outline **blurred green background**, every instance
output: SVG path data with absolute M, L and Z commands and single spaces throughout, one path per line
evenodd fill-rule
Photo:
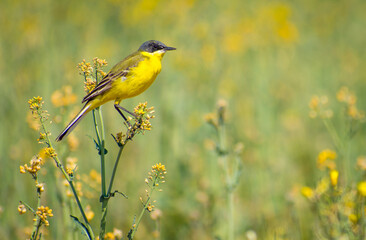
M 28 162 L 42 147 L 36 141 L 39 134 L 27 126 L 28 99 L 34 96 L 42 96 L 53 123 L 49 126 L 54 138 L 63 129 L 70 114 L 81 108 L 81 100 L 84 95 L 82 77 L 78 75 L 77 64 L 84 59 L 91 61 L 93 57 L 105 58 L 109 63 L 106 70 L 139 47 L 146 40 L 155 39 L 178 49 L 166 54 L 163 60 L 163 70 L 149 90 L 135 98 L 126 100 L 121 104 L 129 109 L 144 101 L 156 108 L 156 118 L 152 120 L 153 129 L 128 144 L 118 170 L 118 177 L 115 188 L 129 196 L 112 199 L 108 217 L 107 230 L 122 229 L 126 234 L 141 207 L 139 196 L 144 195 L 144 179 L 151 166 L 159 161 L 165 164 L 168 172 L 163 192 L 154 195 L 162 215 L 159 225 L 159 239 L 226 239 L 225 187 L 221 180 L 225 177 L 217 164 L 217 156 L 211 148 L 211 141 L 216 139 L 215 132 L 204 120 L 205 114 L 215 111 L 217 101 L 224 98 L 227 102 L 227 139 L 230 147 L 241 141 L 245 146 L 242 156 L 243 170 L 239 185 L 234 194 L 236 239 L 245 239 L 249 230 L 255 231 L 259 239 L 314 239 L 313 226 L 314 216 L 309 210 L 309 206 L 299 193 L 300 186 L 316 184 L 320 174 L 316 166 L 316 156 L 322 149 L 335 147 L 320 120 L 309 119 L 308 103 L 313 95 L 328 95 L 330 105 L 335 111 L 335 127 L 343 125 L 336 117 L 341 113 L 341 107 L 336 100 L 336 92 L 345 85 L 358 96 L 357 107 L 366 110 L 366 47 L 366 2 L 361 0 L 229 1 L 108 0 L 104 1 L 1 0 L 0 5 L 0 90 L 1 100 L 0 169 L 0 235 L 5 239 L 24 239 L 26 228 L 32 225 L 31 215 L 19 216 L 17 206 L 20 199 L 32 205 L 36 203 L 36 194 L 30 176 L 19 174 L 19 166 Z M 78 157 L 78 174 L 87 174 L 93 169 L 99 169 L 99 160 L 90 137 L 94 135 L 91 116 L 86 116 L 75 132 L 80 144 L 76 151 L 68 153 L 66 141 L 54 145 L 57 151 L 67 156 Z M 44 204 L 55 210 L 45 239 L 62 239 L 61 209 L 56 196 L 53 162 L 49 162 L 41 181 L 47 183 Z M 118 151 L 109 133 L 115 133 L 123 129 L 122 120 L 110 102 L 103 107 L 106 129 L 108 174 Z M 66 119 L 60 123 L 55 118 L 61 110 L 50 103 L 52 94 L 66 85 L 71 86 L 79 101 L 62 111 Z M 353 138 L 350 159 L 354 164 L 358 155 L 365 155 L 365 129 L 361 128 L 360 133 Z M 146 215 L 135 239 L 155 239 L 156 222 Z M 96 215 L 91 223 L 97 230 L 100 216 L 97 191 L 94 198 L 83 199 L 83 204 L 90 204 Z

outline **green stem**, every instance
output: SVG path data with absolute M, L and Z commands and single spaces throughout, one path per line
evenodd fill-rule
M 147 209 L 147 207 L 150 203 L 151 199 L 151 197 L 155 189 L 155 185 L 157 180 L 157 178 L 156 176 L 152 185 L 153 187 L 149 188 L 151 189 L 151 191 L 147 199 L 139 216 L 137 219 L 137 221 L 135 222 L 131 232 L 128 236 L 128 239 L 131 240 L 132 240 L 136 232 L 144 214 Z
M 124 144 L 122 145 L 121 145 L 118 153 L 117 158 L 115 162 L 111 177 L 108 189 L 105 198 L 102 197 L 101 199 L 102 203 L 102 213 L 100 225 L 101 230 L 99 236 L 101 238 L 104 236 L 105 232 L 106 220 L 108 203 L 110 198 L 110 194 L 111 194 L 115 176 L 119 161 L 121 157 L 125 144 Z
M 323 119 L 323 122 L 331 136 L 338 151 L 342 152 L 343 148 L 343 145 L 341 140 L 333 124 L 327 119 Z
M 125 145 L 124 143 L 123 145 L 121 145 L 118 153 L 117 158 L 114 165 L 112 173 L 110 180 L 109 186 L 108 188 L 107 195 L 109 196 L 110 192 L 111 193 L 113 185 L 116 172 L 120 158 Z
M 227 206 L 227 211 L 228 217 L 227 215 L 228 220 L 227 224 L 227 232 L 228 240 L 234 240 L 234 221 L 233 217 L 234 213 L 233 194 L 233 190 L 232 181 L 230 174 L 229 166 L 228 161 L 226 145 L 226 130 L 225 126 L 223 113 L 219 114 L 218 129 L 219 147 L 221 152 L 219 156 L 220 156 L 224 168 L 226 181 Z
M 82 214 L 83 219 L 87 229 L 88 229 L 90 236 L 88 236 L 92 239 L 94 239 L 94 235 L 91 227 L 88 221 L 82 206 L 79 198 L 73 184 L 73 179 L 67 173 L 62 164 L 56 154 L 56 156 L 51 157 L 53 158 L 55 162 L 57 167 L 60 169 L 72 190 L 74 197 L 76 201 L 81 214 Z M 49 147 L 53 149 L 53 147 L 46 128 L 45 127 L 43 118 L 41 112 L 38 111 L 38 115 L 40 116 L 40 122 L 43 130 L 46 135 L 47 143 Z
M 95 110 L 93 110 L 93 117 L 95 129 L 96 132 L 99 149 L 100 158 L 101 162 L 101 187 L 102 197 L 106 197 L 106 185 L 105 178 L 106 180 L 105 161 L 105 137 L 103 119 L 101 111 L 101 107 L 99 107 Z M 98 122 L 96 118 L 96 114 L 95 111 L 97 111 L 100 124 L 100 130 L 99 127 Z

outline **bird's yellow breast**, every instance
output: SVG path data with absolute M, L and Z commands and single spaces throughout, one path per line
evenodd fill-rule
M 120 101 L 124 99 L 133 97 L 138 95 L 145 91 L 154 81 L 161 70 L 161 60 L 164 54 L 165 53 L 154 52 L 156 53 L 140 52 L 146 58 L 139 62 L 137 66 L 130 69 L 126 77 L 122 77 L 114 82 L 110 94 L 116 96 L 117 101 Z

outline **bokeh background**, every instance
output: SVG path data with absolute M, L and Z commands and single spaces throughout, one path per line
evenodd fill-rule
M 332 120 L 336 129 L 343 129 L 343 105 L 337 101 L 336 94 L 342 86 L 348 87 L 357 97 L 357 109 L 366 109 L 366 47 L 366 2 L 361 0 L 233 1 L 108 0 L 104 1 L 1 0 L 0 5 L 0 105 L 2 110 L 0 133 L 0 234 L 2 239 L 24 239 L 32 224 L 32 215 L 19 216 L 17 209 L 20 200 L 35 205 L 36 195 L 30 176 L 19 173 L 19 166 L 28 162 L 42 147 L 37 143 L 38 133 L 29 127 L 30 118 L 27 101 L 34 96 L 42 96 L 53 123 L 48 126 L 55 138 L 72 115 L 80 109 L 84 94 L 82 77 L 78 74 L 77 65 L 83 58 L 90 62 L 95 57 L 108 60 L 107 70 L 146 41 L 154 38 L 178 49 L 167 53 L 163 60 L 163 70 L 149 90 L 137 97 L 123 102 L 123 106 L 129 109 L 144 101 L 156 108 L 156 118 L 152 120 L 153 129 L 127 145 L 119 168 L 116 188 L 130 197 L 112 199 L 109 210 L 107 230 L 120 229 L 126 234 L 141 206 L 139 197 L 144 195 L 144 180 L 152 165 L 158 162 L 165 164 L 168 172 L 163 192 L 153 195 L 163 216 L 157 221 L 146 214 L 135 239 L 226 239 L 226 227 L 227 221 L 224 176 L 212 146 L 217 137 L 213 128 L 204 121 L 205 114 L 215 111 L 219 98 L 228 102 L 226 115 L 228 148 L 233 149 L 236 143 L 244 143 L 244 149 L 241 156 L 243 168 L 239 184 L 234 193 L 235 213 L 235 239 L 245 239 L 255 233 L 259 239 L 315 239 L 314 222 L 317 216 L 310 211 L 310 203 L 300 194 L 302 186 L 314 186 L 325 173 L 317 168 L 316 158 L 319 152 L 328 148 L 336 150 L 331 137 L 321 119 L 309 118 L 309 103 L 313 95 L 326 95 L 333 114 Z M 62 158 L 73 157 L 78 159 L 78 173 L 82 176 L 99 169 L 98 157 L 90 136 L 94 136 L 91 116 L 87 116 L 74 132 L 79 145 L 70 152 L 66 141 L 54 145 Z M 43 202 L 55 211 L 44 239 L 64 239 L 65 227 L 61 216 L 63 212 L 57 197 L 57 177 L 53 162 L 48 161 L 40 181 L 46 182 Z M 108 174 L 118 151 L 110 134 L 123 130 L 122 120 L 113 107 L 111 102 L 103 107 L 106 130 Z M 365 154 L 365 130 L 362 126 L 349 143 L 350 178 L 346 185 L 359 180 L 363 174 L 355 168 L 356 158 Z M 52 103 L 52 94 L 66 87 L 77 97 L 74 103 L 60 108 Z M 90 223 L 98 230 L 100 216 L 97 190 L 89 197 L 82 198 L 83 204 L 89 204 L 96 215 Z

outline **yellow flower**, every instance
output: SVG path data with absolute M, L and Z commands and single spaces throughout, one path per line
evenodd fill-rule
M 72 104 L 76 102 L 77 101 L 77 97 L 76 95 L 72 93 L 72 87 L 68 85 L 69 86 L 65 86 L 60 90 L 56 90 L 51 96 L 51 100 L 52 104 L 56 107 L 67 106 Z
M 36 110 L 37 111 L 41 109 L 44 102 L 43 101 L 42 97 L 38 96 L 39 97 L 34 97 L 28 101 L 29 106 L 30 110 L 32 110 L 33 114 Z
M 333 169 L 333 171 L 332 169 L 329 173 L 330 177 L 330 179 L 332 186 L 335 186 L 333 187 L 337 186 L 338 181 L 339 173 L 338 171 Z
M 160 172 L 165 172 L 166 171 L 165 167 L 166 166 L 161 164 L 161 163 L 159 163 L 153 166 L 152 167 L 153 170 L 156 170 Z
M 350 105 L 354 105 L 356 103 L 357 99 L 355 95 L 351 92 L 349 90 L 347 87 L 343 86 L 338 92 L 337 94 L 337 98 L 339 102 L 343 102 L 348 104 Z
M 318 165 L 319 168 L 322 169 L 325 167 L 326 167 L 329 169 L 334 169 L 335 167 L 335 162 L 332 160 L 335 160 L 337 156 L 336 152 L 329 149 L 325 149 L 319 153 L 317 161 Z
M 76 138 L 75 134 L 71 133 L 67 139 L 67 141 L 70 151 L 76 151 L 79 145 L 79 141 L 77 137 Z
M 98 183 L 101 183 L 101 176 L 96 170 L 92 169 L 89 174 L 90 178 Z
M 313 189 L 309 188 L 311 187 L 304 186 L 301 190 L 302 195 L 309 199 L 313 199 L 314 195 L 314 193 Z
M 365 171 L 366 169 L 366 158 L 365 156 L 361 156 L 357 158 L 357 165 L 360 169 Z
M 315 118 L 318 116 L 320 116 L 322 118 L 331 118 L 333 115 L 333 111 L 327 107 L 328 103 L 328 97 L 326 96 L 313 96 L 310 101 L 309 106 L 310 110 L 309 115 L 311 118 Z
M 357 215 L 353 214 L 350 214 L 348 217 L 350 221 L 354 224 L 357 224 L 358 220 L 358 219 Z
M 47 226 L 49 226 L 49 223 L 47 219 L 49 217 L 53 217 L 52 209 L 51 209 L 48 207 L 41 206 L 37 209 L 36 213 L 40 218 L 43 223 Z
M 94 218 L 95 214 L 94 213 L 91 209 L 90 205 L 87 205 L 85 209 L 85 214 L 88 220 L 89 221 L 90 221 Z
M 319 181 L 321 182 L 318 182 L 317 186 L 315 190 L 315 191 L 319 196 L 326 192 L 329 188 L 329 182 L 328 178 L 324 178 Z
M 44 184 L 42 183 L 38 183 L 36 186 L 38 192 L 44 192 Z
M 18 211 L 21 216 L 23 214 L 26 213 L 27 209 L 26 209 L 25 205 L 21 204 L 18 206 Z
M 366 196 L 366 181 L 363 181 L 359 183 L 357 187 L 358 191 L 361 196 Z
M 115 234 L 114 236 L 113 232 L 107 232 L 104 237 L 104 239 L 108 239 L 113 240 L 115 239 Z

